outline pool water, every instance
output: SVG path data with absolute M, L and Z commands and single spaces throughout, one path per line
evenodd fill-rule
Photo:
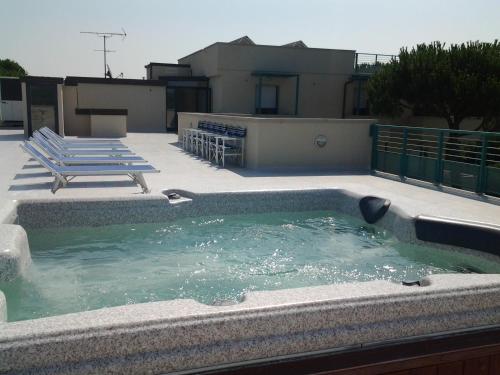
M 6 294 L 9 322 L 114 306 L 181 298 L 191 298 L 206 304 L 217 304 L 240 301 L 247 291 L 281 289 L 337 283 L 382 279 L 398 282 L 418 279 L 428 274 L 458 272 L 477 272 L 500 273 L 500 264 L 478 257 L 402 243 L 386 233 L 353 218 L 328 212 L 308 212 L 255 214 L 183 219 L 161 224 L 143 224 L 32 230 L 28 231 L 33 262 L 26 276 L 11 283 L 0 284 L 0 289 Z

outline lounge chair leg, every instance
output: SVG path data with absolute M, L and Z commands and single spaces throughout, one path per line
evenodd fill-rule
M 64 177 L 59 175 L 54 175 L 55 179 L 51 190 L 54 195 L 58 189 L 67 185 L 67 181 Z
M 136 183 L 140 185 L 142 189 L 144 194 L 150 193 L 150 189 L 149 189 L 142 173 L 140 173 L 134 175 L 133 179 Z

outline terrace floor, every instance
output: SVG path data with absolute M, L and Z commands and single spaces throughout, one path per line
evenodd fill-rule
M 500 205 L 442 192 L 363 173 L 341 173 L 334 171 L 257 171 L 238 168 L 224 169 L 218 167 L 184 152 L 177 144 L 177 138 L 175 134 L 130 133 L 123 141 L 135 152 L 146 159 L 162 173 L 145 175 L 153 194 L 157 194 L 166 189 L 181 189 L 197 192 L 327 188 L 343 188 L 357 193 L 375 195 L 387 198 L 413 215 L 422 214 L 485 222 L 500 225 Z M 55 195 L 50 192 L 52 177 L 46 170 L 28 157 L 18 146 L 23 139 L 22 130 L 0 129 L 0 222 L 13 200 L 42 198 L 53 199 L 65 198 L 128 197 L 141 194 L 140 189 L 126 177 L 78 177 L 65 188 L 58 191 Z

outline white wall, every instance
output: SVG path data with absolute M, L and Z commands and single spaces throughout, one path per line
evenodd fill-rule
M 252 75 L 253 72 L 260 71 L 296 73 L 300 74 L 298 115 L 302 117 L 342 117 L 343 86 L 353 72 L 355 51 L 269 46 L 252 46 L 218 43 L 180 59 L 179 63 L 191 64 L 193 75 L 204 75 L 210 78 L 212 93 L 213 113 L 255 113 L 255 95 L 258 78 Z M 264 77 L 264 84 L 277 84 L 280 88 L 280 99 L 279 115 L 295 115 L 295 78 Z
M 371 152 L 371 138 L 369 133 L 370 125 L 377 120 L 366 119 L 268 118 L 188 113 L 179 113 L 179 142 L 184 128 L 197 127 L 200 120 L 207 120 L 225 124 L 245 127 L 247 130 L 245 158 L 247 167 L 253 169 L 294 168 L 324 168 L 340 170 L 357 170 L 366 171 L 370 170 Z M 320 135 L 327 137 L 327 144 L 321 148 L 316 145 L 315 140 Z
M 147 79 L 158 80 L 160 76 L 191 76 L 191 67 L 176 66 L 156 65 L 152 65 L 152 76 L 150 73 L 149 68 L 147 73 L 149 78 Z
M 126 137 L 127 133 L 127 116 L 121 115 L 90 115 L 90 122 L 91 136 L 99 138 L 106 138 L 108 137 L 113 138 Z
M 75 108 L 86 109 L 90 108 L 105 109 L 128 109 L 127 126 L 127 132 L 166 132 L 166 94 L 164 86 L 158 86 L 136 85 L 80 83 L 76 86 L 64 86 L 64 110 L 66 126 L 68 135 L 89 135 L 90 127 L 89 116 L 75 115 Z

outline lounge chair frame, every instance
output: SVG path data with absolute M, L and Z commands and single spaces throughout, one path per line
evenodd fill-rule
M 61 188 L 66 186 L 74 177 L 83 176 L 104 176 L 117 175 L 128 176 L 137 184 L 141 186 L 143 193 L 149 193 L 150 191 L 144 178 L 143 173 L 155 173 L 160 172 L 149 165 L 133 165 L 129 166 L 123 165 L 101 166 L 89 165 L 67 166 L 59 166 L 53 163 L 27 142 L 24 142 L 19 145 L 27 153 L 34 158 L 43 166 L 50 171 L 54 178 L 51 190 L 54 193 Z
M 59 165 L 68 165 L 103 164 L 122 164 L 147 163 L 147 161 L 138 156 L 90 156 L 65 156 L 57 150 L 42 136 L 35 133 L 33 137 L 29 139 L 33 143 L 47 155 L 56 163 Z

